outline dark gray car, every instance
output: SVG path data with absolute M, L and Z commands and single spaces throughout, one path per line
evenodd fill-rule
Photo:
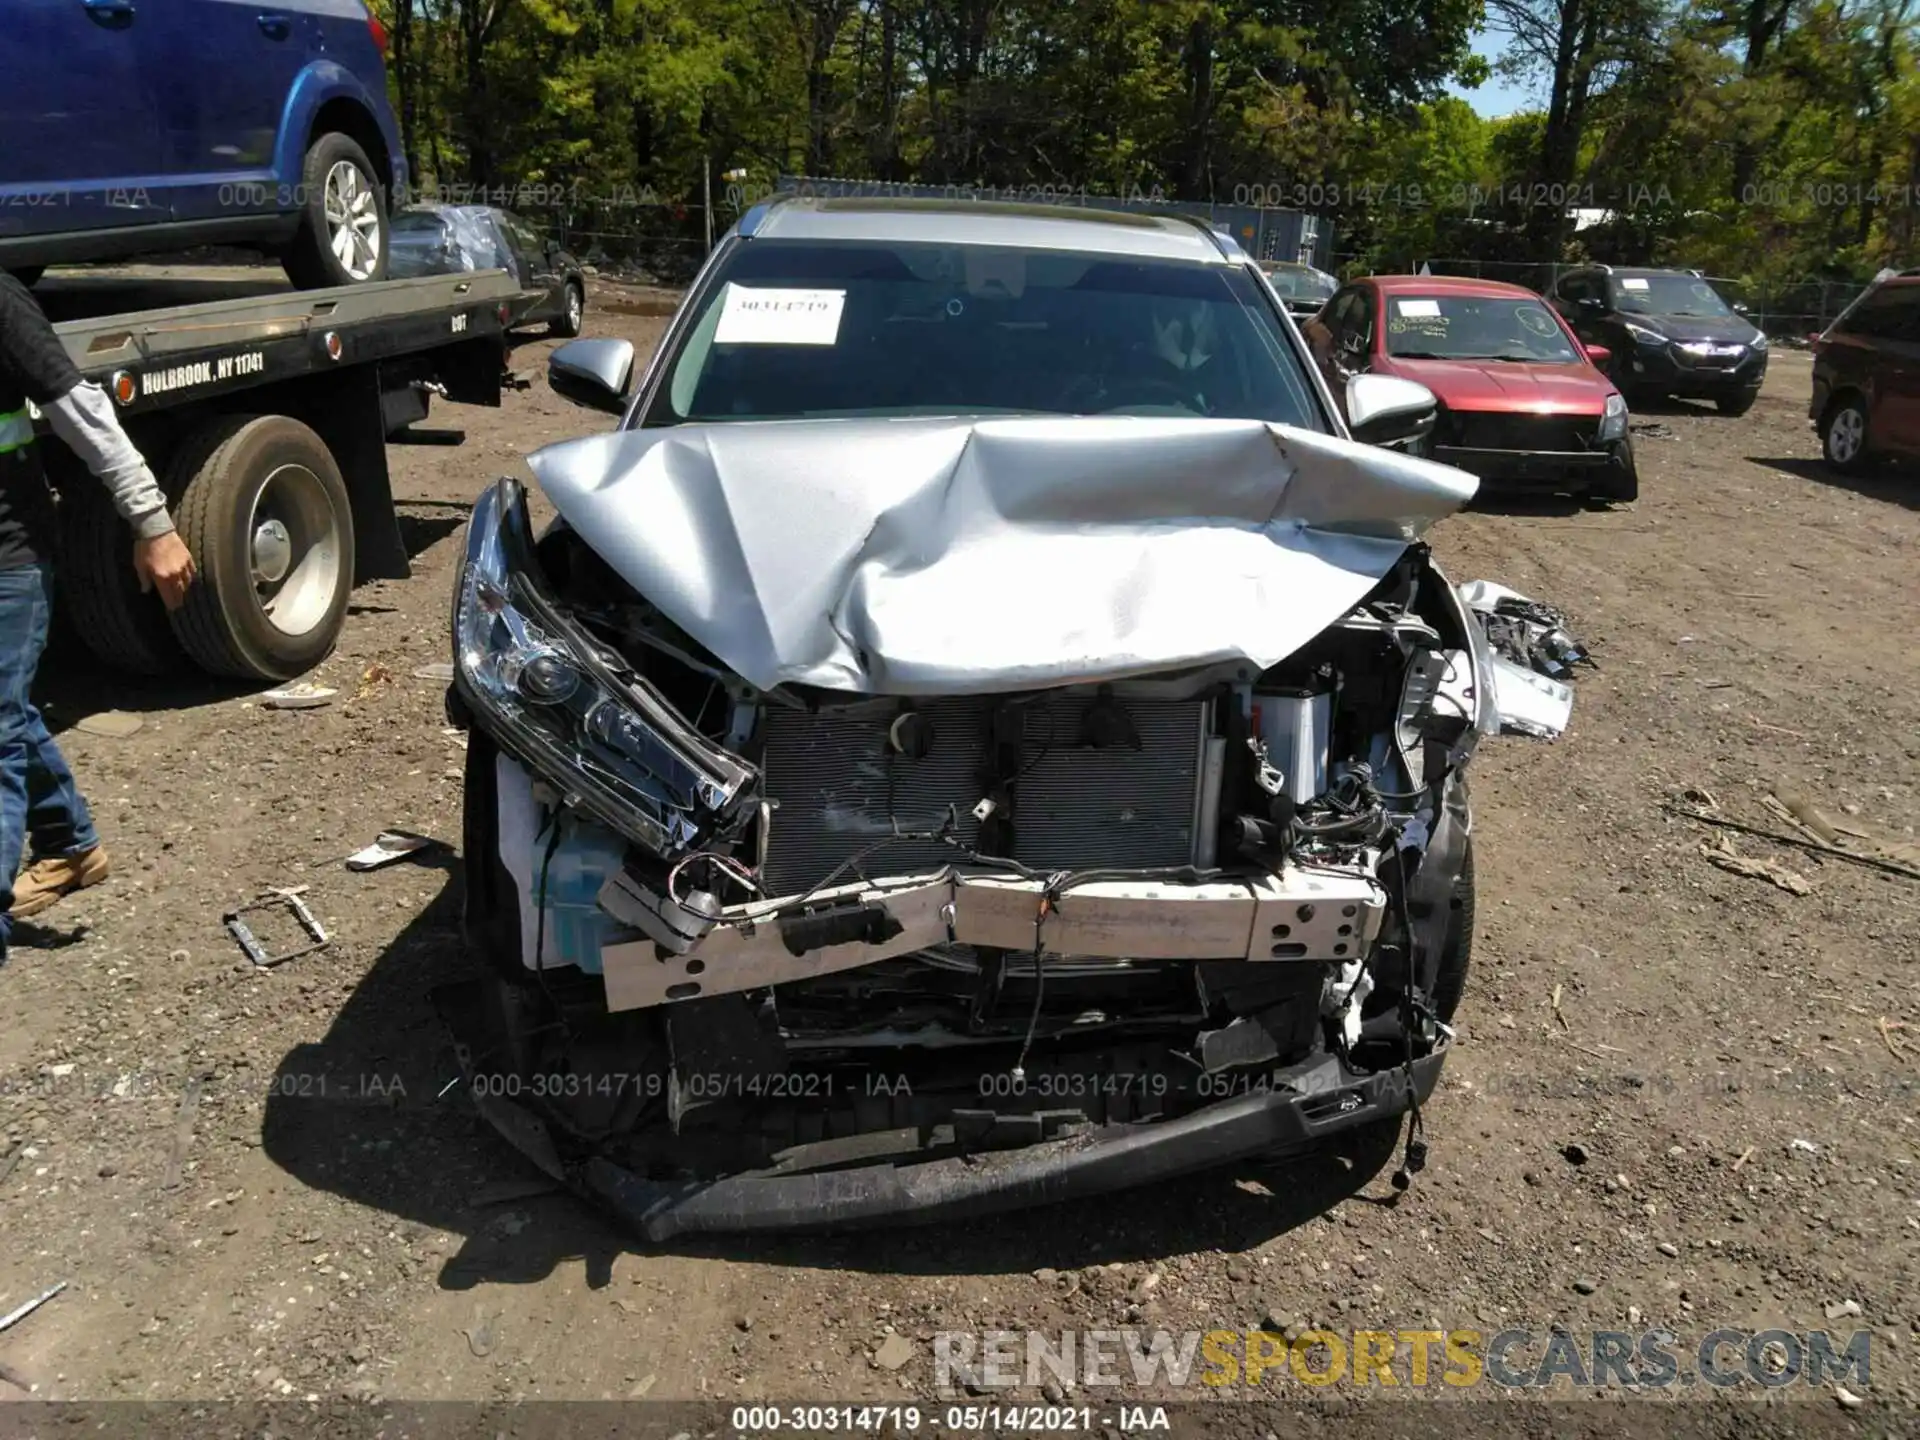
M 1765 378 L 1769 339 L 1721 296 L 1711 283 L 1693 271 L 1620 268 L 1598 265 L 1571 271 L 1561 276 L 1547 296 L 1583 343 L 1610 351 L 1609 376 L 1629 401 L 1668 395 L 1712 399 L 1723 414 L 1741 415 L 1751 408 Z
M 579 261 L 520 215 L 490 206 L 426 204 L 407 208 L 393 218 L 389 272 L 393 279 L 500 267 L 516 275 L 523 288 L 542 297 L 518 318 L 517 326 L 545 322 L 553 335 L 575 337 L 581 332 L 585 305 L 584 275 Z

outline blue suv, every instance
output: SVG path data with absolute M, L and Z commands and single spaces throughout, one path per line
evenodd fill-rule
M 0 0 L 0 266 L 30 281 L 48 264 L 94 261 L 201 244 L 255 246 L 279 257 L 296 286 L 312 288 L 381 279 L 387 271 L 389 197 L 404 195 L 407 179 L 402 147 L 385 93 L 386 30 L 359 0 Z

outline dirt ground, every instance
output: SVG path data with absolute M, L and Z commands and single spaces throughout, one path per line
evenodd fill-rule
M 1475 1327 L 1872 1329 L 1874 1366 L 1862 1416 L 1913 1412 L 1920 1347 L 1920 882 L 1740 835 L 1732 843 L 1805 878 L 1805 895 L 1713 867 L 1700 850 L 1715 833 L 1662 807 L 1684 789 L 1709 792 L 1724 813 L 1780 830 L 1763 797 L 1796 789 L 1844 825 L 1912 841 L 1920 814 L 1920 478 L 1829 476 L 1805 420 L 1807 356 L 1777 353 L 1761 404 L 1741 420 L 1684 404 L 1648 408 L 1637 436 L 1644 500 L 1606 513 L 1538 506 L 1471 513 L 1442 525 L 1435 546 L 1453 579 L 1492 577 L 1565 608 L 1601 666 L 1580 679 L 1573 729 L 1561 742 L 1491 741 L 1476 759 L 1480 924 L 1456 1052 L 1426 1117 L 1432 1164 L 1395 1204 L 1390 1136 L 1291 1168 L 1244 1166 L 1163 1188 L 938 1231 L 643 1246 L 570 1197 L 502 1191 L 530 1174 L 472 1112 L 427 993 L 462 974 L 458 855 L 353 875 L 338 860 L 393 825 L 458 842 L 461 747 L 421 666 L 446 659 L 449 594 L 469 502 L 532 448 L 600 424 L 545 389 L 543 340 L 518 351 L 515 368 L 538 381 L 495 412 L 447 406 L 431 423 L 465 427 L 465 444 L 390 452 L 414 578 L 361 588 L 342 646 L 314 678 L 340 691 L 329 708 L 283 713 L 204 681 L 135 686 L 63 656 L 41 689 L 115 858 L 115 878 L 24 927 L 0 1003 L 0 1314 L 60 1279 L 67 1290 L 0 1338 L 0 1365 L 42 1397 L 890 1399 L 932 1395 L 932 1333 L 989 1328 Z M 300 885 L 337 943 L 266 974 L 253 970 L 221 928 L 221 912 L 269 887 Z M 596 285 L 586 333 L 657 339 L 660 298 Z M 110 707 L 145 721 L 129 739 L 82 732 L 75 722 Z

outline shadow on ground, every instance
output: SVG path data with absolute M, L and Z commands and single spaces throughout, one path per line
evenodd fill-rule
M 464 1237 L 439 1277 L 444 1289 L 541 1281 L 564 1261 L 583 1260 L 590 1286 L 609 1284 L 615 1258 L 626 1251 L 659 1251 L 570 1194 L 539 1192 L 542 1178 L 472 1109 L 448 1038 L 428 998 L 434 987 L 468 979 L 461 935 L 458 873 L 374 962 L 321 1041 L 287 1053 L 270 1084 L 262 1137 L 264 1153 L 295 1180 L 391 1215 Z M 1200 1249 L 1243 1251 L 1306 1223 L 1362 1190 L 1392 1161 L 1398 1130 L 1380 1126 L 1356 1133 L 1340 1147 L 1282 1164 L 1243 1164 L 1100 1200 L 1097 1223 L 1088 1223 L 1088 1203 L 1047 1207 L 941 1227 L 785 1237 L 697 1237 L 663 1247 L 673 1252 L 797 1266 L 930 1274 L 1008 1273 L 1158 1257 Z
M 1897 504 L 1909 509 L 1920 510 L 1920 466 L 1883 465 L 1859 474 L 1847 474 L 1834 469 L 1822 460 L 1749 456 L 1750 463 L 1769 468 L 1804 480 L 1854 492 L 1866 498 Z
M 130 675 L 101 666 L 69 633 L 57 629 L 39 668 L 34 695 L 50 733 L 58 738 L 88 717 L 112 710 L 139 715 L 168 712 L 238 700 L 272 687 L 267 683 L 209 677 L 192 671 L 153 677 Z
M 1489 491 L 1483 488 L 1465 508 L 1473 512 L 1513 516 L 1562 517 L 1584 513 L 1589 508 L 1580 497 L 1534 492 L 1509 492 Z

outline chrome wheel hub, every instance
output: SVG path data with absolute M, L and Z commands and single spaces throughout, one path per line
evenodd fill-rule
M 292 567 L 292 541 L 286 526 L 279 519 L 269 519 L 256 526 L 252 543 L 252 571 L 256 585 L 280 583 Z
M 356 164 L 341 160 L 329 168 L 324 184 L 323 201 L 329 248 L 342 268 L 357 282 L 372 277 L 380 258 L 380 210 L 377 190 Z
M 325 621 L 342 586 L 350 581 L 343 573 L 343 518 L 336 513 L 327 488 L 311 469 L 296 463 L 280 466 L 269 475 L 255 497 L 249 521 L 251 578 L 260 612 L 274 628 L 288 635 L 303 635 Z
M 1830 451 L 1836 460 L 1845 461 L 1851 460 L 1858 452 L 1864 440 L 1864 419 L 1858 410 L 1850 407 L 1835 416 L 1830 428 L 1829 439 Z

